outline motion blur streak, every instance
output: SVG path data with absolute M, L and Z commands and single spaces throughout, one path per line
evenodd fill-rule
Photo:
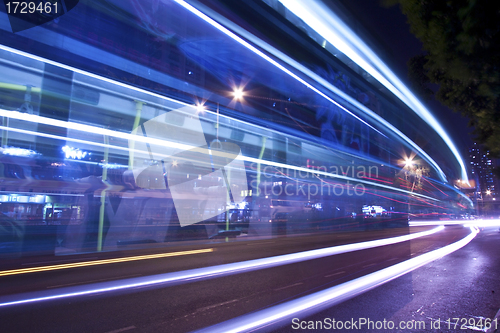
M 264 53 L 224 27 L 213 20 L 203 13 L 192 6 L 188 4 L 182 0 L 174 0 L 188 10 L 202 19 L 244 46 L 252 51 L 278 68 L 295 79 L 303 84 L 308 88 L 312 90 L 323 97 L 343 110 L 381 135 L 386 136 L 378 130 L 372 126 L 332 99 L 295 74 Z
M 209 253 L 215 250 L 211 248 L 209 249 L 204 249 L 188 251 L 173 252 L 129 257 L 111 259 L 91 261 L 71 263 L 67 264 L 61 264 L 48 266 L 44 266 L 29 268 L 0 271 L 0 276 L 23 274 L 37 272 L 49 271 L 79 267 L 91 266 L 125 262 L 170 257 L 187 255 L 205 253 Z
M 477 227 L 493 227 L 500 226 L 500 219 L 478 219 L 476 220 L 443 220 L 427 221 L 423 221 L 409 222 L 409 226 L 419 226 L 452 225 L 463 225 L 466 227 L 476 226 Z
M 222 21 L 247 39 L 292 66 L 312 78 L 351 103 L 373 118 L 379 123 L 383 125 L 397 135 L 417 151 L 435 168 L 439 175 L 441 180 L 445 181 L 446 177 L 444 173 L 436 162 L 423 150 L 416 144 L 390 123 L 357 101 L 316 74 L 257 38 L 219 15 L 204 7 L 204 11 L 210 12 L 212 16 L 217 16 L 218 20 Z M 181 0 L 174 0 L 179 4 L 221 31 L 266 60 L 327 100 L 332 103 L 385 137 L 388 137 L 347 109 L 290 71 L 268 56 L 203 13 L 185 2 Z
M 124 139 L 143 142 L 160 146 L 173 147 L 183 150 L 190 150 L 195 151 L 198 147 L 191 146 L 186 144 L 136 135 L 83 124 L 49 118 L 31 114 L 23 113 L 16 111 L 9 111 L 4 109 L 0 109 L 0 117 L 10 118 L 29 122 L 38 123 L 85 132 Z M 393 187 L 386 185 L 357 178 L 350 177 L 303 167 L 299 167 L 287 164 L 279 163 L 240 155 L 236 159 L 241 159 L 248 162 L 261 163 L 281 168 L 295 170 L 312 174 L 319 174 L 328 177 L 354 181 L 358 183 L 362 183 L 405 193 L 413 196 L 417 196 L 434 201 L 440 201 L 434 198 L 418 193 Z M 125 148 L 109 144 L 104 146 L 123 150 Z M 223 152 L 218 152 L 212 151 L 213 155 L 225 156 Z M 13 129 L 9 127 L 9 130 L 16 131 L 22 131 L 17 129 Z M 66 140 L 66 137 L 55 137 Z M 200 152 L 205 153 L 204 149 L 200 149 Z M 40 136 L 48 136 L 41 133 Z
M 476 220 L 470 221 L 464 224 L 467 226 L 486 227 L 500 227 L 500 219 L 480 219 Z
M 478 229 L 474 227 L 470 227 L 471 233 L 463 239 L 439 249 L 419 256 L 381 270 L 319 292 L 285 303 L 257 312 L 235 318 L 198 331 L 199 332 L 224 332 L 228 333 L 239 332 L 249 332 L 264 327 L 268 327 L 279 322 L 285 323 L 285 320 L 290 320 L 295 316 L 299 316 L 303 318 L 311 314 L 332 306 L 376 287 L 403 275 L 424 265 L 449 254 L 461 248 L 469 243 L 478 233 Z
M 433 220 L 431 221 L 423 221 L 409 222 L 409 225 L 412 226 L 424 226 L 443 225 L 462 225 L 466 222 L 465 221 L 443 220 Z
M 344 245 L 307 251 L 272 257 L 189 270 L 121 280 L 98 283 L 87 285 L 68 287 L 51 290 L 46 290 L 22 294 L 4 296 L 0 298 L 0 307 L 44 301 L 116 291 L 148 286 L 177 284 L 226 275 L 273 267 L 354 251 L 366 249 L 398 243 L 433 234 L 444 229 L 444 227 L 439 227 L 426 231 L 402 236 Z
M 177 104 L 185 106 L 194 106 L 172 98 L 171 98 L 146 90 L 121 82 L 117 81 L 98 75 L 70 66 L 38 56 L 25 52 L 0 44 L 0 50 L 2 50 L 25 57 L 31 59 L 52 65 L 61 68 L 68 70 L 105 82 L 132 90 L 140 93 L 158 98 L 167 101 L 174 102 Z M 204 112 L 208 113 L 215 114 L 215 113 L 209 110 L 205 109 Z M 269 128 L 265 128 L 266 131 L 273 132 L 277 132 Z M 228 117 L 220 113 L 218 116 L 224 118 Z M 144 101 L 145 103 L 152 104 L 150 101 Z M 251 124 L 254 126 L 259 127 L 257 124 Z
M 434 129 L 438 133 L 448 146 L 456 158 L 461 168 L 463 181 L 468 182 L 467 172 L 463 161 L 459 153 L 451 139 L 439 122 L 433 116 L 399 79 L 364 42 L 327 7 L 319 1 L 287 0 L 279 0 L 283 5 L 317 32 L 329 42 L 366 71 L 397 96 Z
M 129 148 L 121 147 L 114 145 L 106 144 L 102 144 L 102 143 L 83 140 L 65 137 L 54 135 L 21 129 L 10 127 L 4 126 L 0 126 L 0 130 L 4 130 L 9 131 L 26 134 L 42 137 L 51 138 L 60 140 L 64 140 L 74 142 L 95 146 L 108 148 L 112 148 L 118 150 L 127 151 L 142 152 L 138 150 L 133 150 Z
M 0 44 L 0 50 L 3 50 L 26 57 L 35 60 L 45 63 L 77 73 L 87 76 L 122 87 L 129 89 L 165 100 L 172 101 L 189 107 L 189 104 L 184 103 L 144 89 L 139 88 L 117 81 L 110 79 L 70 66 L 62 64 L 58 62 L 54 61 L 25 52 Z

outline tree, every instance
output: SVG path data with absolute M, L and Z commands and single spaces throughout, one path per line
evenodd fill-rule
M 425 53 L 409 60 L 409 77 L 414 80 L 419 92 L 424 95 L 433 94 L 436 99 L 453 110 L 461 113 L 471 119 L 469 126 L 474 126 L 474 133 L 478 141 L 485 144 L 496 156 L 500 155 L 500 2 L 485 0 L 384 0 L 389 5 L 399 4 L 401 11 L 406 15 L 413 34 L 422 42 Z M 430 84 L 437 84 L 438 89 L 430 90 Z

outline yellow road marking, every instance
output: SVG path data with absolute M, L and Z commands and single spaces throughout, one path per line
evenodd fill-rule
M 142 260 L 160 258 L 178 256 L 196 254 L 213 252 L 214 251 L 213 247 L 208 249 L 205 249 L 186 251 L 175 252 L 146 255 L 120 258 L 81 262 L 37 267 L 0 271 L 0 276 L 4 276 L 39 272 L 72 268 L 90 266 L 107 264 L 124 262 Z

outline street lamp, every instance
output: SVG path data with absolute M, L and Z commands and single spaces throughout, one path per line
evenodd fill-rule
M 239 87 L 240 88 L 235 88 L 233 92 L 234 97 L 236 100 L 240 100 L 242 99 L 244 95 L 243 88 Z
M 196 105 L 197 113 L 201 113 L 205 111 L 205 106 L 202 104 L 198 104 Z
M 405 163 L 405 167 L 410 168 L 413 166 L 413 159 L 411 158 L 406 158 L 404 162 Z

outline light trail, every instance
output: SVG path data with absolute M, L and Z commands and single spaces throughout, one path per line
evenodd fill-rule
M 197 2 L 196 6 L 202 8 L 204 12 L 210 13 L 210 17 L 216 17 L 219 22 L 223 22 L 223 24 L 253 43 L 299 71 L 305 74 L 340 97 L 348 102 L 377 122 L 397 135 L 413 149 L 419 153 L 422 158 L 435 168 L 441 180 L 446 181 L 446 176 L 439 166 L 426 152 L 394 126 L 386 120 L 349 95 L 345 93 L 317 74 L 309 69 L 248 32 L 224 17 L 215 12 L 209 8 Z M 261 52 L 207 16 L 189 5 L 183 6 L 241 44 L 257 54 L 261 57 Z M 329 101 L 333 100 L 320 92 L 319 95 L 325 98 Z M 350 114 L 353 113 L 343 107 L 342 109 Z M 269 61 L 267 56 L 263 58 L 274 64 L 274 60 Z M 334 102 L 335 106 L 338 103 Z
M 500 227 L 500 219 L 480 219 L 476 220 L 472 220 L 468 222 L 463 222 L 465 226 L 487 227 Z
M 242 31 L 246 36 L 250 40 L 272 54 L 277 55 L 298 70 L 312 78 L 351 103 L 389 129 L 404 140 L 435 168 L 442 180 L 446 179 L 443 172 L 434 160 L 417 145 L 407 137 L 400 131 L 378 115 L 347 95 L 313 72 L 309 70 L 260 40 L 256 40 L 256 37 L 243 30 L 239 29 L 240 34 Z M 213 26 L 274 65 L 320 95 L 336 105 L 383 136 L 385 135 L 341 105 L 327 96 L 262 52 L 204 14 L 195 8 L 181 0 L 175 0 L 181 5 Z M 0 49 L 32 59 L 46 63 L 106 82 L 138 92 L 172 102 L 185 106 L 191 106 L 191 105 L 139 88 L 94 74 L 71 66 L 66 65 L 3 45 L 0 45 Z M 206 112 L 215 114 L 207 109 Z M 233 29 L 237 29 L 238 27 L 233 25 Z
M 416 226 L 414 227 L 423 226 L 430 226 L 449 225 L 464 225 L 466 222 L 463 220 L 458 221 L 454 220 L 430 220 L 426 221 L 410 221 L 409 224 L 411 226 Z
M 323 93 L 309 83 L 304 80 L 267 55 L 263 52 L 241 38 L 194 7 L 182 0 L 174 0 L 180 5 L 231 38 L 247 48 L 287 74 L 296 80 L 337 106 L 355 118 L 381 135 L 386 137 L 384 134 L 340 104 Z
M 71 268 L 84 267 L 108 264 L 117 263 L 136 261 L 170 257 L 189 255 L 196 254 L 206 253 L 210 253 L 214 251 L 214 249 L 210 248 L 209 249 L 205 249 L 186 251 L 164 253 L 148 255 L 137 256 L 109 259 L 90 261 L 78 262 L 65 264 L 61 264 L 28 268 L 0 271 L 0 276 L 4 276 L 24 274 L 57 270 L 67 269 Z
M 279 0 L 284 6 L 313 29 L 335 47 L 371 75 L 393 93 L 439 134 L 454 155 L 461 168 L 462 175 L 462 179 L 468 183 L 468 177 L 465 165 L 457 149 L 449 136 L 441 125 L 431 113 L 413 94 L 372 50 L 339 18 L 326 6 L 318 1 L 288 0 Z
M 434 234 L 444 229 L 444 227 L 439 227 L 407 235 L 369 241 L 307 251 L 259 259 L 176 272 L 112 281 L 48 290 L 5 296 L 0 297 L 0 307 L 16 305 L 74 297 L 127 290 L 141 287 L 156 286 L 164 287 L 169 285 L 192 282 L 206 279 L 284 265 L 355 251 L 399 243 Z
M 408 225 L 417 227 L 420 226 L 429 226 L 450 225 L 462 225 L 465 227 L 469 227 L 473 226 L 478 227 L 500 227 L 500 219 L 478 219 L 474 220 L 434 220 L 414 221 L 410 221 Z
M 387 128 L 406 142 L 436 169 L 440 178 L 445 182 L 446 176 L 437 163 L 421 148 L 390 123 L 354 99 L 337 88 L 327 81 L 290 58 L 257 38 L 226 19 L 215 13 L 208 8 L 198 3 L 197 6 L 203 7 L 205 11 L 211 12 L 211 16 L 217 16 L 219 21 L 224 21 L 225 24 L 233 29 L 255 44 L 312 78 L 333 92 L 349 102 Z M 247 48 L 267 61 L 330 102 L 334 104 L 378 133 L 387 138 L 387 136 L 343 106 L 310 84 L 252 45 L 199 10 L 182 0 L 174 0 L 179 4 L 228 36 Z
M 174 148 L 181 150 L 187 150 L 196 151 L 202 153 L 208 153 L 207 149 L 186 144 L 137 135 L 74 122 L 58 120 L 37 115 L 0 109 L 0 117 L 4 117 L 28 122 L 37 123 L 80 131 L 94 134 L 123 139 L 137 142 L 138 141 L 147 143 L 151 145 L 155 145 Z M 421 194 L 358 178 L 355 178 L 317 170 L 301 167 L 240 155 L 235 159 L 256 163 L 264 164 L 280 168 L 295 170 L 315 175 L 319 174 L 323 176 L 361 183 L 381 188 L 385 188 L 391 190 L 435 201 L 440 200 Z M 41 136 L 56 138 L 100 146 L 110 148 L 122 150 L 131 150 L 128 148 L 106 144 L 97 143 L 93 144 L 86 141 L 55 136 L 42 133 Z M 233 156 L 220 151 L 212 151 L 212 155 L 216 155 L 232 159 Z M 12 131 L 28 133 L 35 133 L 24 130 L 14 128 Z M 187 107 L 194 107 L 191 104 Z
M 110 83 L 139 93 L 158 98 L 164 101 L 176 103 L 177 105 L 194 107 L 193 105 L 180 101 L 143 89 L 121 82 L 117 81 L 70 66 L 45 58 L 22 51 L 0 44 L 0 49 L 15 54 L 34 60 L 45 63 L 77 73 L 108 83 Z M 171 108 L 157 103 L 151 103 L 151 101 L 135 97 L 130 99 L 132 100 L 139 101 L 149 105 L 154 105 L 161 108 L 165 108 L 171 111 Z M 237 120 L 243 123 L 251 125 L 267 132 L 278 133 L 278 131 L 258 125 L 249 123 L 242 120 Z M 218 115 L 215 112 L 205 109 L 204 112 L 214 115 Z M 227 119 L 232 119 L 224 114 L 218 114 L 219 117 Z M 78 81 L 79 84 L 88 85 Z M 102 90 L 107 91 L 105 88 L 99 88 Z M 117 93 L 116 91 L 112 91 L 112 93 Z
M 208 327 L 196 332 L 218 332 L 223 333 L 252 332 L 265 327 L 269 330 L 271 325 L 277 325 L 281 322 L 288 321 L 297 316 L 304 317 L 320 311 L 370 290 L 397 278 L 422 266 L 447 255 L 461 248 L 466 245 L 475 237 L 478 232 L 477 228 L 470 227 L 471 233 L 467 236 L 460 240 L 437 250 L 432 251 L 389 267 L 347 282 L 304 297 L 249 314 L 245 315 Z

